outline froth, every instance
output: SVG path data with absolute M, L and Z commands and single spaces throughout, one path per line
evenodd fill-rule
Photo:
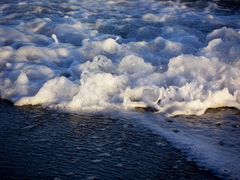
M 75 111 L 113 108 L 134 109 L 143 108 L 170 116 L 182 114 L 202 115 L 208 108 L 226 107 L 234 107 L 239 109 L 240 83 L 239 56 L 240 37 L 238 24 L 229 28 L 238 15 L 224 16 L 225 22 L 219 14 L 214 12 L 214 6 L 218 12 L 219 8 L 210 3 L 207 11 L 191 8 L 187 4 L 178 2 L 158 2 L 152 1 L 148 4 L 144 3 L 139 10 L 134 9 L 136 2 L 120 1 L 116 3 L 103 1 L 99 3 L 109 8 L 104 9 L 104 13 L 109 15 L 103 15 L 98 12 L 85 9 L 78 9 L 81 5 L 91 9 L 100 6 L 92 1 L 90 6 L 84 1 L 67 4 L 63 3 L 61 8 L 70 10 L 61 18 L 54 16 L 31 19 L 18 23 L 14 21 L 14 25 L 3 25 L 0 29 L 0 52 L 1 58 L 0 69 L 0 93 L 2 98 L 12 100 L 16 105 L 41 104 L 51 107 L 56 107 L 71 111 Z M 199 27 L 198 23 L 204 23 L 211 18 L 211 23 L 205 27 Z M 115 9 L 115 17 L 112 13 L 111 9 Z M 122 17 L 120 21 L 116 16 Z

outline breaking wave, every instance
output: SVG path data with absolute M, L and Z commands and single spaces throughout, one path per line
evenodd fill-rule
M 127 1 L 123 0 L 115 1 L 61 1 L 45 2 L 44 0 L 39 2 L 25 1 L 10 3 L 1 2 L 0 13 L 0 92 L 1 98 L 10 100 L 19 106 L 40 104 L 44 106 L 63 109 L 69 111 L 102 110 L 111 108 L 130 109 L 145 109 L 171 116 L 176 115 L 202 115 L 208 108 L 229 107 L 240 109 L 240 25 L 239 21 L 240 17 L 238 12 L 232 13 L 215 3 L 211 2 L 200 8 L 196 8 L 188 2 L 160 1 Z

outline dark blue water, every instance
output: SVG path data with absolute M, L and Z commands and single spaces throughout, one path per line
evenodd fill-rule
M 63 113 L 54 111 L 45 110 L 41 108 L 29 107 L 18 108 L 7 102 L 1 100 L 0 105 L 0 173 L 1 179 L 106 179 L 217 179 L 211 172 L 199 168 L 177 149 L 173 147 L 164 139 L 152 133 L 134 120 L 123 118 L 116 119 L 102 114 L 84 114 L 80 115 Z

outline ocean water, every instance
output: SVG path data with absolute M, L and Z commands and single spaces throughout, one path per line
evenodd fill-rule
M 110 117 L 119 113 L 130 118 L 136 118 L 155 133 L 163 136 L 197 162 L 201 166 L 210 169 L 223 177 L 230 178 L 239 178 L 240 147 L 239 142 L 239 129 L 240 89 L 240 16 L 238 1 L 201 1 L 113 0 L 54 0 L 50 1 L 44 0 L 34 1 L 30 0 L 14 1 L 4 1 L 0 1 L 0 98 L 11 101 L 15 106 L 38 105 L 47 109 L 52 109 L 72 113 L 104 113 L 108 112 Z M 237 112 L 228 109 L 220 111 L 224 107 L 235 108 Z M 208 117 L 208 109 L 217 110 Z M 168 118 L 177 123 L 165 123 Z M 234 118 L 226 118 L 225 114 L 229 114 Z M 220 112 L 220 117 L 214 117 Z M 139 115 L 137 111 L 143 111 Z
M 148 128 L 138 123 L 136 119 L 124 116 L 111 116 L 104 114 L 85 113 L 83 114 L 63 113 L 56 111 L 48 110 L 37 107 L 16 107 L 9 103 L 0 100 L 0 118 L 1 122 L 0 127 L 0 173 L 1 179 L 101 179 L 105 180 L 118 179 L 196 179 L 220 179 L 204 167 L 200 168 L 184 154 L 182 153 L 163 138 L 154 133 Z

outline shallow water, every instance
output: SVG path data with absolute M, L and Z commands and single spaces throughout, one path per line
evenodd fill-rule
M 100 114 L 71 114 L 52 111 L 36 107 L 35 108 L 29 107 L 19 108 L 1 100 L 0 105 L 0 147 L 0 169 L 1 179 L 14 179 L 25 178 L 30 179 L 37 178 L 52 179 L 56 178 L 65 179 L 164 179 L 219 179 L 210 172 L 199 168 L 183 154 L 177 149 L 172 146 L 163 138 L 151 132 L 132 118 L 116 118 Z
M 217 109 L 211 109 L 207 111 L 205 115 L 199 116 L 180 116 L 172 118 L 163 118 L 158 116 L 160 115 L 155 115 L 142 120 L 143 124 L 153 130 L 153 132 L 162 136 L 168 139 L 173 145 L 181 150 L 181 151 L 186 153 L 188 157 L 195 161 L 201 167 L 206 167 L 216 173 L 221 177 L 225 179 L 239 179 L 240 175 L 239 173 L 240 161 L 240 143 L 239 139 L 240 135 L 240 113 L 238 110 L 229 108 L 221 108 Z

